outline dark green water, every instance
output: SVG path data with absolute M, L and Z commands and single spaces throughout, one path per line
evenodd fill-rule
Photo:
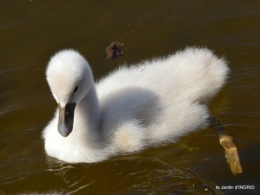
M 165 0 L 157 1 L 100 1 L 76 0 L 72 1 L 10 0 L 1 0 L 0 5 L 0 148 L 0 194 L 44 193 L 71 194 L 185 194 L 193 195 L 202 194 L 260 194 L 260 170 L 259 166 L 260 154 L 260 1 L 229 1 L 225 0 L 213 1 L 208 0 L 188 1 Z M 175 144 L 130 155 L 113 158 L 100 163 L 90 164 L 66 164 L 45 155 L 41 132 L 52 116 L 56 106 L 45 80 L 45 68 L 50 56 L 60 49 L 73 48 L 82 53 L 90 63 L 97 80 L 123 63 L 132 64 L 144 59 L 170 54 L 189 45 L 206 46 L 215 51 L 218 56 L 226 56 L 232 71 L 228 83 L 210 106 L 211 113 L 219 118 L 223 123 L 227 132 L 232 136 L 239 151 L 244 174 L 233 176 L 224 157 L 224 150 L 219 144 L 214 131 L 209 128 L 188 135 Z M 125 42 L 127 46 L 123 48 L 125 55 L 112 61 L 106 61 L 105 48 L 113 41 Z M 217 190 L 216 186 L 254 185 L 254 190 Z M 195 149 L 190 151 L 186 146 Z

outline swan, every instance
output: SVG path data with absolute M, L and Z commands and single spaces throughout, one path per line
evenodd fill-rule
M 117 155 L 136 152 L 149 147 L 153 147 L 177 141 L 182 136 L 208 126 L 210 117 L 207 105 L 220 90 L 227 80 L 229 69 L 225 60 L 216 56 L 213 52 L 206 48 L 188 47 L 184 49 L 166 57 L 155 58 L 151 60 L 147 60 L 131 66 L 122 66 L 101 79 L 95 84 L 92 71 L 86 59 L 77 51 L 70 49 L 61 50 L 51 57 L 46 70 L 46 78 L 53 96 L 58 104 L 54 117 L 45 128 L 42 133 L 42 137 L 45 143 L 45 151 L 50 156 L 71 163 L 84 162 L 91 163 L 105 160 L 112 156 Z

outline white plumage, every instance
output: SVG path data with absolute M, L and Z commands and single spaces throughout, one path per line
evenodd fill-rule
M 128 67 L 124 66 L 114 71 L 95 84 L 93 80 L 92 72 L 87 61 L 77 52 L 73 50 L 63 50 L 54 55 L 49 62 L 46 73 L 50 88 L 61 110 L 69 103 L 76 103 L 72 133 L 70 128 L 59 126 L 60 135 L 58 131 L 58 123 L 62 123 L 58 109 L 53 119 L 44 130 L 42 135 L 45 142 L 45 149 L 48 155 L 69 162 L 97 162 L 118 154 L 135 152 L 150 146 L 156 146 L 174 141 L 186 134 L 204 128 L 208 125 L 208 114 L 207 104 L 221 88 L 225 83 L 229 70 L 224 60 L 216 57 L 210 50 L 202 48 L 187 48 L 165 58 L 157 58 Z

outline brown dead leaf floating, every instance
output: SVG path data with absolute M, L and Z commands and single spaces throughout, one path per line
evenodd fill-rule
M 120 56 L 123 56 L 124 54 L 123 50 L 122 52 L 121 49 L 121 48 L 125 46 L 125 45 L 126 44 L 117 42 L 113 42 L 107 47 L 106 47 L 105 51 L 107 54 L 107 59 L 110 60 L 114 59 Z
M 218 119 L 214 117 L 211 117 L 210 120 L 210 125 L 214 128 L 219 136 L 219 140 L 221 145 L 222 145 L 225 150 L 226 155 L 225 156 L 230 166 L 231 170 L 234 175 L 242 173 L 242 168 L 240 164 L 240 160 L 239 158 L 238 151 L 232 140 L 233 138 L 227 134 L 222 125 Z

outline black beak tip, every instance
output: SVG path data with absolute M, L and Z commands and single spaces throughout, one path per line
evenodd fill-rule
M 67 137 L 69 134 L 62 132 L 59 133 L 64 137 Z
M 61 126 L 63 127 L 58 127 L 58 132 L 64 137 L 66 137 L 72 132 L 72 128 L 70 131 L 66 126 Z

